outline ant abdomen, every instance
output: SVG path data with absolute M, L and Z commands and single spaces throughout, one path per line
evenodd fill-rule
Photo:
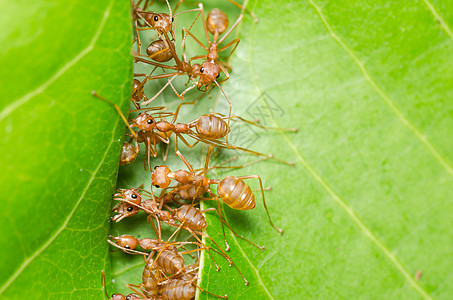
M 196 130 L 199 135 L 204 138 L 209 139 L 217 139 L 225 137 L 230 131 L 228 124 L 221 118 L 217 116 L 211 114 L 207 114 L 200 117 L 197 121 L 196 126 Z
M 165 299 L 184 300 L 189 300 L 195 297 L 196 288 L 190 283 L 192 282 L 179 279 L 171 279 L 168 284 L 165 285 L 161 290 L 161 294 Z
M 130 143 L 127 142 L 123 143 L 121 155 L 120 159 L 120 163 L 119 165 L 121 166 L 132 163 L 135 160 L 140 149 L 139 147 L 137 148 L 133 145 Z
M 217 8 L 214 8 L 214 9 L 210 11 L 206 19 L 206 23 L 208 31 L 212 34 L 214 34 L 216 30 L 219 34 L 223 33 L 227 29 L 229 22 L 227 15 L 224 12 Z
M 157 264 L 161 267 L 164 272 L 168 274 L 175 274 L 184 270 L 184 259 L 182 255 L 175 249 L 164 249 L 160 254 L 156 260 Z
M 235 209 L 242 210 L 247 210 L 255 208 L 255 198 L 252 192 L 250 187 L 241 179 L 237 178 L 233 176 L 227 176 L 219 183 L 217 191 L 220 198 L 229 206 Z
M 172 59 L 174 57 L 173 56 L 170 50 L 167 46 L 165 41 L 161 40 L 156 40 L 149 45 L 146 50 L 148 56 L 153 60 L 159 62 L 166 62 Z
M 190 205 L 182 205 L 181 207 L 176 210 L 176 214 L 175 217 L 179 222 L 184 223 L 187 227 L 192 229 L 195 230 L 201 230 L 207 227 L 207 224 L 205 219 L 200 210 Z
M 142 282 L 143 286 L 149 294 L 157 294 L 157 288 L 160 281 L 160 271 L 158 267 L 153 261 L 152 259 L 149 259 L 143 271 L 142 276 Z
M 138 79 L 134 79 L 133 82 L 133 90 L 131 98 L 132 101 L 137 102 L 141 100 L 143 98 L 144 94 L 142 84 Z

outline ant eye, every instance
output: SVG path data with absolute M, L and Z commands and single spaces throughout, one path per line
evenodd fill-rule
M 156 23 L 159 19 L 157 15 L 155 16 L 154 17 L 154 21 L 156 21 Z
M 172 17 L 172 22 L 174 22 L 174 17 Z
M 155 166 L 154 169 L 155 170 L 160 166 Z
M 131 298 L 131 296 L 126 296 L 126 300 L 130 300 Z
M 125 244 L 124 248 L 129 249 L 130 249 L 130 246 L 126 245 Z
M 220 73 L 218 73 L 216 77 L 217 78 L 221 77 L 220 76 Z
M 133 207 L 131 206 L 127 208 L 127 211 L 130 212 L 133 210 Z
M 131 197 L 132 198 L 136 199 L 137 197 L 137 195 L 136 194 L 132 194 Z
M 160 186 L 156 184 L 157 185 L 153 185 L 157 188 L 160 188 Z
M 200 73 L 203 73 L 204 72 L 204 68 L 202 68 L 204 67 L 200 68 Z
M 149 124 L 153 124 L 153 120 L 152 119 L 148 119 L 147 122 Z

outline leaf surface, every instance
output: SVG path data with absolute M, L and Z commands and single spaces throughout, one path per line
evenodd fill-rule
M 2 6 L 0 72 L 0 123 L 2 156 L 0 162 L 2 169 L 1 179 L 4 197 L 0 221 L 1 235 L 0 298 L 5 299 L 33 298 L 46 299 L 73 299 L 102 297 L 101 270 L 109 268 L 107 246 L 104 241 L 108 228 L 107 216 L 118 167 L 120 141 L 124 133 L 124 125 L 113 107 L 91 95 L 92 89 L 125 108 L 129 100 L 132 72 L 129 3 L 111 0 L 88 3 L 82 1 L 68 2 L 50 1 L 22 1 L 4 2 Z

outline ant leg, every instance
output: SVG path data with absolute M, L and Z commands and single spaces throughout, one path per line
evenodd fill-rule
M 177 137 L 175 139 L 175 154 L 178 150 L 178 138 L 182 140 L 185 145 L 190 148 L 192 148 L 196 146 L 199 142 L 200 141 L 197 141 L 193 144 L 192 145 L 187 142 L 183 136 L 179 133 L 175 133 Z
M 185 89 L 180 95 L 181 100 L 184 100 L 184 94 L 187 93 L 187 92 L 195 87 L 196 87 L 197 84 L 195 83 L 190 87 Z
M 106 282 L 105 274 L 104 270 L 102 270 L 101 283 L 104 287 L 105 294 L 108 300 L 109 298 L 110 300 L 110 298 L 107 291 Z
M 141 288 L 141 286 L 137 285 L 130 284 L 126 284 L 126 287 L 130 289 L 135 293 L 136 293 L 144 299 L 148 299 L 142 291 Z
M 220 44 L 229 36 L 236 26 L 240 23 L 243 18 L 243 14 L 241 12 L 241 14 L 237 19 L 235 22 L 230 28 L 222 37 L 217 43 Z
M 176 11 L 179 7 L 183 1 L 184 0 L 179 0 L 177 4 L 174 9 L 175 13 Z M 175 15 L 176 17 L 176 14 Z
M 209 167 L 207 171 L 209 171 L 213 169 L 227 169 L 234 168 L 234 169 L 238 168 L 242 168 L 243 166 L 223 166 L 223 165 L 236 160 L 238 159 L 238 156 L 233 156 L 233 157 L 217 165 L 210 167 Z M 199 169 L 195 169 L 195 173 L 196 172 L 203 170 L 203 168 Z
M 163 157 L 162 157 L 164 162 L 166 162 L 168 156 L 170 145 L 168 144 L 162 143 L 161 146 L 161 150 L 163 152 Z M 162 149 L 164 146 L 163 144 L 167 145 L 164 147 L 166 148 L 165 152 L 163 151 L 162 150 Z
M 193 61 L 194 60 L 198 59 L 202 59 L 207 60 L 207 55 L 202 55 L 198 56 L 195 56 L 189 59 L 188 63 L 189 61 L 189 63 Z
M 234 44 L 235 44 L 235 45 L 231 51 L 228 55 L 227 60 L 228 62 L 228 59 L 233 53 L 237 47 L 240 41 L 240 40 L 241 39 L 237 38 L 235 39 L 224 46 L 217 51 L 220 52 L 225 50 Z
M 196 174 L 195 173 L 192 166 L 185 157 L 181 154 L 179 150 L 177 150 L 176 153 L 187 167 L 192 174 Z
M 205 165 L 202 173 L 200 174 L 206 176 L 209 168 L 209 163 L 210 157 L 212 150 L 213 146 L 211 145 L 209 145 L 208 150 L 206 156 Z
M 117 104 L 110 101 L 104 98 L 98 94 L 94 91 L 91 92 L 93 96 L 108 103 L 113 106 L 117 111 L 124 122 L 131 133 L 134 137 L 135 138 L 137 138 L 137 134 L 136 133 L 131 127 L 123 113 L 121 111 Z
M 205 46 L 203 44 L 200 40 L 193 35 L 190 31 L 185 28 L 182 29 L 183 33 L 186 33 L 186 37 L 187 35 L 193 38 L 196 43 L 204 49 L 204 50 L 209 51 L 209 49 Z M 206 56 L 207 55 L 203 56 L 206 57 Z M 201 57 L 203 57 L 202 55 Z
M 148 138 L 147 136 L 146 141 L 147 157 L 145 157 L 144 162 L 144 169 L 147 170 L 147 167 L 146 167 L 148 164 L 148 169 L 151 170 L 150 163 L 150 158 L 152 154 L 152 157 L 157 157 L 157 150 L 155 142 L 155 139 L 154 142 L 155 150 L 153 150 L 151 146 L 152 146 L 151 143 L 149 136 Z M 147 165 L 146 163 L 147 160 Z
M 144 106 L 147 105 L 156 99 L 167 87 L 167 86 L 171 84 L 171 82 L 179 75 L 175 75 L 169 79 L 167 79 L 167 83 L 150 99 L 146 101 L 141 103 L 140 106 Z
M 138 20 L 135 20 L 135 28 L 137 36 L 137 51 L 139 55 L 141 52 L 141 42 L 138 26 Z
M 264 190 L 261 178 L 257 175 L 248 175 L 250 176 L 246 176 L 236 177 L 239 179 L 251 179 L 255 178 L 259 180 L 260 187 L 263 200 L 263 204 L 265 209 L 270 223 L 274 228 L 276 230 L 281 234 L 283 234 L 283 229 L 281 229 L 275 226 L 271 219 L 267 206 L 265 201 Z
M 185 228 L 186 230 L 190 232 L 193 237 L 202 245 L 204 246 L 211 259 L 215 265 L 217 271 L 220 271 L 220 268 L 212 255 L 211 250 L 215 250 L 214 251 L 219 253 L 216 249 L 206 246 L 199 238 L 196 233 L 200 234 L 201 235 L 205 235 L 210 238 L 208 235 L 201 232 L 195 232 L 189 228 Z M 230 265 L 231 267 L 232 262 L 231 258 L 230 258 L 227 256 L 229 258 L 223 257 L 226 258 Z
M 134 56 L 134 61 L 137 62 L 137 61 L 149 64 L 159 68 L 175 70 L 177 70 L 179 69 L 173 66 L 168 66 L 163 64 L 148 60 L 138 56 Z M 157 75 L 161 77 L 158 77 L 154 76 L 149 78 L 150 80 L 158 78 L 163 78 L 170 77 L 176 74 L 178 74 L 178 72 L 173 73 L 163 74 L 166 76 L 162 77 L 164 75 Z
M 202 3 L 199 3 L 199 8 L 201 11 L 202 18 L 203 22 L 202 21 L 203 25 L 204 31 L 206 38 L 206 39 L 208 42 L 209 45 L 211 42 L 210 38 L 209 37 L 207 26 L 205 20 L 206 20 L 204 12 L 204 8 Z
M 214 294 L 208 291 L 204 290 L 195 283 L 193 281 L 192 284 L 202 292 L 218 298 L 227 299 L 227 295 L 223 296 Z M 194 280 L 195 282 L 195 279 Z
M 195 101 L 191 101 L 193 102 L 184 102 L 178 105 L 176 110 L 175 111 L 173 121 L 172 119 L 171 123 L 174 123 L 176 120 L 179 114 L 180 108 L 184 105 L 190 105 L 195 104 Z
M 210 236 L 202 232 L 196 231 L 194 231 L 194 232 L 210 239 L 210 241 L 221 251 L 219 251 L 214 248 L 210 248 L 222 256 L 229 262 L 230 266 L 233 265 L 237 270 L 244 281 L 247 286 L 249 283 L 243 275 L 242 273 L 237 266 L 233 261 L 220 247 Z
M 219 215 L 222 226 L 222 230 L 223 228 L 223 224 L 225 224 L 235 236 L 247 242 L 263 251 L 265 250 L 265 247 L 264 246 L 260 246 L 244 237 L 244 236 L 238 234 L 229 224 L 224 217 L 223 218 L 222 212 L 220 209 L 220 202 L 217 195 L 214 195 L 218 203 L 218 212 L 216 209 L 216 213 Z M 226 239 L 225 232 L 223 232 L 225 241 L 226 244 Z M 229 246 L 228 245 L 228 250 L 225 251 L 227 251 L 229 250 Z
M 193 26 L 200 16 L 201 15 L 201 11 L 198 7 L 198 9 L 193 9 L 189 10 L 176 14 L 176 15 L 188 12 L 196 11 L 200 11 L 199 12 L 192 23 L 188 30 L 190 32 Z M 181 48 L 185 48 L 185 41 L 187 37 L 187 35 L 184 35 L 184 31 L 183 33 L 183 36 L 181 44 Z M 175 29 L 176 27 L 176 21 L 175 23 Z
M 256 24 L 259 20 L 255 14 L 248 9 L 244 7 L 238 3 L 233 0 L 226 0 L 229 2 L 241 9 L 243 9 L 248 13 L 251 15 L 254 20 L 254 21 Z
M 218 196 L 214 195 L 211 191 L 208 191 L 211 196 L 213 196 L 216 200 L 218 206 L 218 210 L 217 212 L 219 216 L 221 222 L 223 237 L 224 235 L 224 240 L 226 248 L 225 251 L 229 251 L 230 249 L 230 247 L 227 241 L 225 232 L 223 218 L 221 208 L 221 204 Z
M 193 134 L 189 134 L 189 136 L 195 139 L 204 143 L 208 144 L 221 148 L 231 149 L 244 151 L 258 156 L 262 156 L 271 159 L 275 160 L 288 165 L 290 166 L 294 166 L 294 163 L 290 163 L 284 160 L 279 159 L 274 157 L 272 153 L 268 155 L 258 152 L 244 148 L 229 144 L 228 145 L 224 142 L 216 140 L 210 140 L 199 137 L 197 135 Z
M 264 126 L 252 121 L 247 120 L 239 116 L 234 115 L 229 118 L 234 119 L 238 119 L 248 124 L 264 129 L 276 130 L 283 131 L 297 132 L 299 130 L 296 128 L 288 128 L 272 127 Z M 212 113 L 219 116 L 223 119 L 227 118 L 228 117 L 220 113 Z
M 229 99 L 224 91 L 220 86 L 216 80 L 214 79 L 215 84 L 216 84 L 223 94 L 227 100 L 229 105 L 229 118 L 227 124 L 229 128 L 229 123 L 231 118 L 232 106 L 232 105 Z M 228 136 L 227 134 L 226 139 L 227 148 L 229 148 L 228 140 Z

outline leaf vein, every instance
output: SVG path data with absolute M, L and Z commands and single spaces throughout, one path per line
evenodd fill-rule
M 35 89 L 18 99 L 6 106 L 0 113 L 0 122 L 3 120 L 21 106 L 25 104 L 29 101 L 34 97 L 40 94 L 44 91 L 59 78 L 63 75 L 86 55 L 93 50 L 96 43 L 103 29 L 107 19 L 110 14 L 113 2 L 111 1 L 109 5 L 105 11 L 102 19 L 100 23 L 99 28 L 86 48 L 84 49 L 72 59 L 68 62 L 51 77 L 45 82 Z
M 437 21 L 439 22 L 442 28 L 453 41 L 453 33 L 446 22 L 445 21 L 440 15 L 437 11 L 432 3 L 428 0 L 424 0 L 424 2 Z
M 345 201 L 341 199 L 322 177 L 315 170 L 305 159 L 301 154 L 299 150 L 291 141 L 286 134 L 281 133 L 287 143 L 292 149 L 301 163 L 321 186 L 322 186 L 338 205 L 343 209 L 362 231 L 368 239 L 378 247 L 388 258 L 408 281 L 410 285 L 426 299 L 432 299 L 432 297 L 415 281 L 395 255 L 385 246 L 360 219 L 353 210 L 349 207 Z
M 384 92 L 370 75 L 365 67 L 364 63 L 361 62 L 355 54 L 333 30 L 318 5 L 312 0 L 307 0 L 317 12 L 321 20 L 332 37 L 344 50 L 351 58 L 359 68 L 364 78 L 384 101 L 395 115 L 402 122 L 404 126 L 410 130 L 429 151 L 434 157 L 449 174 L 453 177 L 453 168 L 428 139 L 416 126 L 412 124 L 410 120 L 405 116 L 390 97 L 384 93 Z
M 270 299 L 274 299 L 274 298 L 267 288 L 266 286 L 263 282 L 260 275 L 259 271 L 250 260 L 238 242 L 238 241 L 234 235 L 234 234 L 230 232 L 230 234 L 234 240 L 236 244 L 243 256 L 247 261 L 250 265 L 254 271 L 258 279 L 260 284 L 263 288 L 266 293 L 269 297 Z M 226 221 L 226 216 L 225 219 Z

